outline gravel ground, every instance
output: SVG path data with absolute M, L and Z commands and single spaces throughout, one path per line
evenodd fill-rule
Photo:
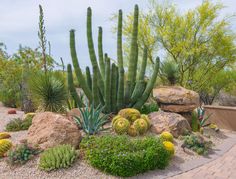
M 101 179 L 110 178 L 118 178 L 111 176 L 107 175 L 89 166 L 86 162 L 78 159 L 73 167 L 52 172 L 49 173 L 41 171 L 37 168 L 39 159 L 38 157 L 28 162 L 24 165 L 15 167 L 9 166 L 5 160 L 7 159 L 0 159 L 0 179 L 52 179 L 56 178 L 65 179 L 77 178 L 84 179 L 88 178 L 89 179 L 95 178 L 98 179 L 103 178 Z M 176 152 L 170 164 L 166 170 L 156 170 L 155 173 L 171 172 L 176 169 L 176 167 L 182 163 L 202 157 L 187 149 L 184 153 L 181 147 L 182 141 L 176 139 L 174 143 L 175 144 Z M 0 132 L 4 130 L 4 126 L 11 120 L 14 118 L 23 116 L 23 112 L 18 110 L 16 115 L 8 115 L 7 112 L 8 108 L 0 106 Z M 205 133 L 211 136 L 210 140 L 212 140 L 215 145 L 214 149 L 215 148 L 222 143 L 223 139 L 227 138 L 227 131 L 222 131 L 218 134 L 211 130 L 206 130 Z M 27 131 L 21 131 L 19 132 L 11 132 L 12 140 L 14 144 L 19 143 L 20 140 L 25 139 L 27 135 Z M 145 177 L 145 174 L 138 177 Z

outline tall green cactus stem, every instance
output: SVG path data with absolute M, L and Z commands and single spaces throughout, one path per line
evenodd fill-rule
M 87 84 L 89 87 L 91 91 L 92 89 L 92 80 L 90 70 L 88 66 L 86 68 L 86 78 Z
M 123 108 L 124 106 L 124 73 L 123 60 L 122 43 L 122 10 L 119 10 L 118 23 L 117 40 L 117 52 L 118 64 L 119 76 L 118 87 L 117 102 L 117 106 L 118 110 Z
M 73 78 L 72 70 L 71 65 L 72 64 L 68 64 L 67 67 L 67 76 L 68 90 L 75 103 L 77 107 L 82 107 L 83 105 L 83 103 L 79 97 L 76 91 L 76 89 L 74 85 Z
M 103 95 L 104 93 L 104 84 L 100 71 L 98 67 L 98 65 L 96 55 L 95 53 L 93 40 L 92 33 L 92 11 L 90 7 L 87 10 L 87 38 L 89 53 L 90 58 L 93 68 L 94 68 L 98 69 L 98 81 L 99 87 L 102 93 Z
M 98 27 L 99 31 L 98 29 L 98 49 L 99 61 L 99 65 L 101 70 L 101 74 L 103 78 L 104 81 L 105 77 L 105 65 L 103 55 L 103 49 L 102 34 L 102 27 Z
M 131 46 L 131 48 L 129 56 L 128 73 L 126 87 L 126 93 L 125 95 L 126 103 L 129 103 L 129 99 L 130 99 L 132 93 L 132 89 L 134 86 L 136 78 L 135 73 L 136 75 L 137 65 L 137 55 L 136 57 L 137 51 L 137 46 L 138 28 L 138 20 L 139 12 L 138 5 L 135 5 L 134 13 L 134 17 L 132 33 Z
M 146 84 L 144 80 L 145 73 L 146 69 L 147 61 L 147 49 L 145 46 L 143 53 L 143 57 L 141 67 L 138 78 L 136 83 L 135 88 L 132 95 L 131 99 L 131 103 L 133 104 L 141 97 L 143 92 L 145 89 Z
M 108 113 L 111 111 L 111 81 L 110 74 L 111 76 L 110 71 L 111 71 L 110 68 L 110 61 L 109 56 L 108 58 L 106 54 L 105 57 L 106 57 L 105 60 L 105 65 L 106 63 L 105 68 L 105 112 Z
M 111 111 L 115 113 L 117 112 L 117 88 L 118 74 L 118 70 L 115 64 L 113 62 L 111 72 Z
M 92 88 L 93 98 L 93 102 L 95 106 L 95 107 L 99 105 L 100 101 L 99 103 L 99 94 L 98 83 L 97 85 L 98 81 L 98 71 L 97 67 L 93 67 L 93 75 Z
M 70 33 L 70 48 L 72 60 L 76 75 L 79 83 L 84 92 L 87 97 L 89 101 L 92 101 L 92 93 L 87 84 L 80 67 L 78 62 L 76 50 L 75 45 L 75 37 L 74 30 L 71 30 Z
M 160 61 L 159 57 L 156 58 L 156 59 L 154 71 L 152 75 L 150 80 L 149 80 L 146 88 L 144 92 L 143 93 L 142 97 L 135 103 L 133 107 L 137 109 L 140 109 L 142 106 L 147 100 L 155 84 L 158 72 L 159 71 Z

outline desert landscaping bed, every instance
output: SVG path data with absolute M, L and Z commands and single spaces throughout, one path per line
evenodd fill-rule
M 6 163 L 6 158 L 0 159 L 0 178 L 5 179 L 12 179 L 16 178 L 18 179 L 35 178 L 33 179 L 42 178 L 40 179 L 47 178 L 107 178 L 116 178 L 116 177 L 103 173 L 96 169 L 88 165 L 86 161 L 82 160 L 77 160 L 73 166 L 67 169 L 63 169 L 55 171 L 49 172 L 45 172 L 39 169 L 38 168 L 39 158 L 38 156 L 27 162 L 25 165 L 16 166 L 12 166 Z M 215 152 L 219 152 L 219 147 L 232 138 L 233 133 L 226 130 L 222 130 L 218 133 L 217 133 L 210 129 L 205 129 L 205 134 L 210 136 L 210 140 L 214 143 L 213 151 L 207 158 L 199 155 L 188 149 L 183 150 L 182 146 L 182 141 L 178 139 L 174 139 L 175 149 L 175 154 L 171 161 L 169 166 L 164 170 L 156 170 L 148 172 L 147 173 L 138 175 L 137 177 L 142 178 L 150 178 L 155 176 L 159 176 L 164 178 L 170 176 L 183 172 L 185 164 L 191 164 L 192 161 L 196 163 L 196 161 L 203 159 L 212 160 L 211 155 L 214 155 Z M 3 130 L 7 122 L 16 117 L 22 117 L 22 112 L 18 110 L 16 115 L 7 115 L 7 108 L 1 107 L 0 110 L 0 116 L 1 130 Z M 27 131 L 20 131 L 18 132 L 10 132 L 11 138 L 14 144 L 20 143 L 24 139 L 26 139 L 27 135 Z M 228 149 L 226 147 L 225 151 Z M 227 147 L 230 148 L 230 146 Z

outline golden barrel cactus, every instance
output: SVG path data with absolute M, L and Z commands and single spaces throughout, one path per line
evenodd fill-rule
M 160 138 L 165 141 L 168 141 L 173 142 L 174 139 L 172 134 L 169 132 L 165 131 L 161 133 Z
M 142 114 L 140 118 L 144 119 L 147 123 L 148 125 L 148 130 L 151 126 L 151 122 L 148 116 L 149 115 Z
M 120 118 L 118 119 L 117 119 L 113 126 L 113 128 L 117 134 L 123 134 L 127 133 L 130 126 L 130 122 L 126 119 L 124 118 Z
M 148 124 L 147 124 L 146 120 L 145 120 L 141 118 L 137 119 L 136 122 L 135 120 L 133 124 L 135 129 L 137 130 L 138 134 L 142 135 L 146 132 L 148 128 Z
M 128 130 L 128 135 L 132 136 L 133 137 L 137 136 L 138 135 L 137 131 L 133 125 L 131 125 Z
M 5 132 L 0 132 L 0 141 L 2 139 L 6 139 L 11 137 L 11 135 L 9 133 Z
M 112 122 L 112 127 L 114 125 L 117 120 L 118 119 L 123 117 L 119 115 L 117 115 L 113 117 Z
M 171 155 L 174 155 L 175 151 L 174 144 L 173 143 L 168 141 L 164 141 L 163 144 L 165 148 L 168 152 L 170 152 Z
M 10 140 L 6 139 L 1 139 L 0 142 L 0 157 L 4 157 L 4 156 L 8 150 L 12 147 L 12 142 Z
M 126 108 L 121 110 L 120 110 L 118 114 L 119 115 L 123 117 L 124 118 L 128 119 L 131 123 L 135 121 L 136 119 L 140 118 L 141 114 L 140 113 L 137 109 L 131 108 Z

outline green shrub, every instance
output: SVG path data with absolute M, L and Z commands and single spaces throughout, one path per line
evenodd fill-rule
M 195 134 L 190 134 L 192 135 L 185 136 L 183 137 L 184 141 L 183 145 L 188 148 L 194 151 L 200 155 L 207 155 L 209 151 L 212 147 L 212 142 L 210 141 L 205 141 L 203 137 L 200 136 Z
M 159 109 L 158 105 L 154 102 L 150 102 L 152 103 L 145 103 L 142 107 L 140 111 L 142 114 L 147 114 L 158 111 Z
M 25 143 L 26 144 L 22 144 L 18 145 L 12 149 L 8 152 L 8 163 L 12 165 L 19 164 L 24 164 L 34 156 L 38 154 L 40 151 L 39 149 L 35 149 L 31 147 L 30 147 Z
M 9 122 L 6 126 L 6 131 L 11 132 L 19 131 L 24 130 L 28 130 L 28 129 L 32 124 L 32 117 L 30 116 L 28 117 L 23 120 L 19 118 L 16 118 Z
M 58 145 L 58 146 L 48 149 L 43 152 L 40 157 L 39 168 L 43 170 L 48 171 L 54 170 L 62 168 L 67 168 L 71 166 L 76 159 L 77 157 L 77 153 L 75 149 L 71 146 L 69 145 Z
M 156 168 L 163 169 L 168 165 L 171 156 L 169 152 L 165 148 L 161 141 L 157 138 L 151 137 L 150 136 L 143 138 L 131 139 L 126 136 L 114 136 L 109 135 L 105 136 L 93 136 L 87 137 L 83 139 L 80 145 L 81 151 L 85 154 L 85 158 L 88 160 L 91 165 L 103 171 L 113 175 L 125 177 L 133 176 L 146 171 L 156 169 Z

